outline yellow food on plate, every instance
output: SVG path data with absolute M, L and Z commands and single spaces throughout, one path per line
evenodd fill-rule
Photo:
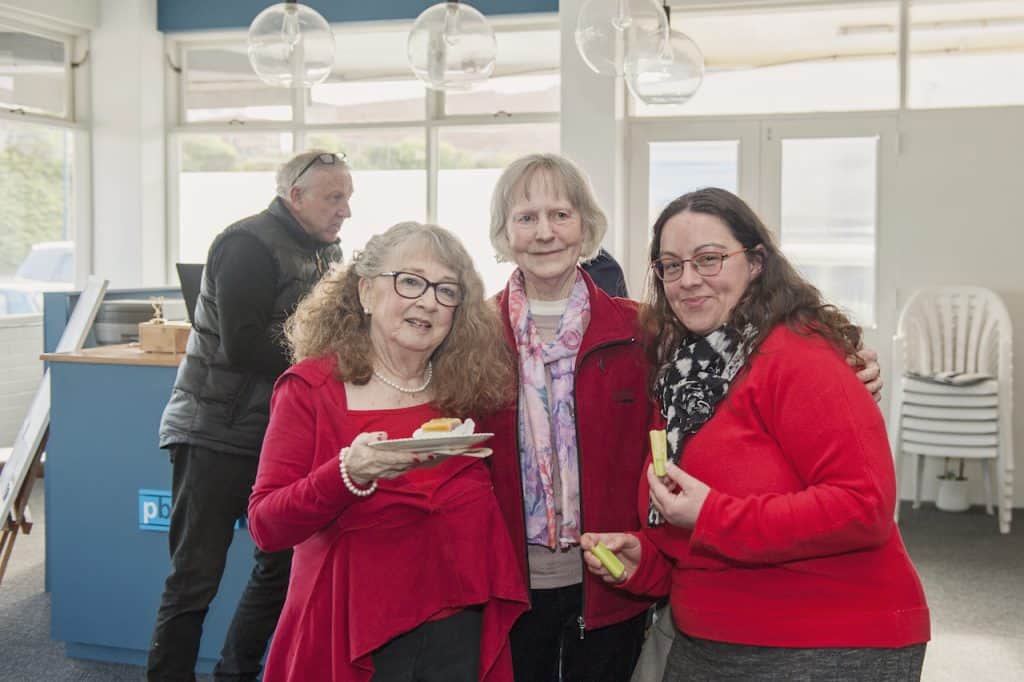
M 599 542 L 595 546 L 591 551 L 599 560 L 605 568 L 611 574 L 613 578 L 618 579 L 624 574 L 625 568 L 620 559 L 604 544 Z
M 651 430 L 649 434 L 651 446 L 653 469 L 656 476 L 662 477 L 666 475 L 667 446 L 665 430 Z
M 420 428 L 424 433 L 444 433 L 454 431 L 463 421 L 458 418 L 434 418 L 423 424 Z

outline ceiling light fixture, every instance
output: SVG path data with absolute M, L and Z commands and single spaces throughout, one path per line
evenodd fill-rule
M 614 76 L 623 75 L 626 59 L 653 58 L 660 54 L 668 38 L 668 19 L 662 7 L 657 0 L 589 0 L 580 8 L 574 36 L 578 52 L 589 68 L 599 75 Z
M 309 88 L 326 80 L 333 68 L 335 56 L 335 39 L 329 24 L 318 12 L 293 0 L 271 6 L 259 13 L 251 23 L 248 34 L 248 54 L 251 65 L 261 80 L 272 86 Z
M 629 52 L 624 65 L 626 83 L 632 93 L 647 105 L 681 105 L 690 100 L 696 93 L 702 83 L 705 67 L 703 54 L 695 42 L 684 33 L 671 29 L 671 9 L 666 2 L 663 8 L 669 28 L 668 37 L 657 54 L 653 55 L 642 52 Z
M 452 0 L 433 5 L 420 14 L 411 28 L 407 42 L 407 58 L 413 73 L 429 88 L 441 91 L 463 91 L 473 89 L 487 80 L 495 69 L 497 46 L 494 32 L 484 15 L 468 4 Z

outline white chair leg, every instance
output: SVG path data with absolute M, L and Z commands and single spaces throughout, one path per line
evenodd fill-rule
M 925 458 L 922 454 L 913 453 L 915 464 L 915 469 L 913 491 L 914 498 L 913 505 L 913 509 L 919 509 L 921 501 L 921 491 Z
M 894 523 L 899 524 L 900 506 L 901 497 L 900 490 L 900 485 L 902 478 L 902 469 L 904 462 L 904 457 L 901 450 L 895 448 L 894 453 L 895 479 L 896 489 L 894 516 Z
M 994 514 L 993 507 L 995 503 L 995 497 L 993 493 L 993 480 L 996 476 L 996 460 L 994 459 L 980 461 L 982 470 L 985 495 L 985 508 L 988 515 Z

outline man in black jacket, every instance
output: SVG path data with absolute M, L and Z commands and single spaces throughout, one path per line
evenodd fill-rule
M 266 210 L 231 225 L 216 237 L 209 251 L 186 353 L 160 425 L 160 447 L 169 448 L 173 471 L 169 539 L 172 568 L 165 584 L 146 666 L 148 680 L 193 680 L 204 618 L 221 581 L 236 520 L 244 515 L 257 468 L 258 457 L 269 416 L 269 403 L 274 381 L 290 364 L 282 339 L 282 325 L 300 300 L 341 255 L 338 237 L 343 221 L 350 216 L 349 201 L 353 191 L 351 175 L 342 157 L 317 150 L 299 154 L 283 165 L 277 173 L 277 196 Z M 261 661 L 285 600 L 292 552 L 265 553 L 256 551 L 253 572 L 235 611 L 214 675 L 217 680 L 255 680 L 261 669 Z

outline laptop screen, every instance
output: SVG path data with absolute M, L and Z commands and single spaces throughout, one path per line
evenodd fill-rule
M 204 265 L 201 263 L 177 263 L 176 267 L 181 285 L 182 293 L 190 323 L 194 321 L 194 314 L 199 294 Z

